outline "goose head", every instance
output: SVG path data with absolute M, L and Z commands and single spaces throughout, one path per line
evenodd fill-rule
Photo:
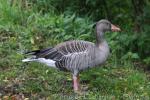
M 109 21 L 105 19 L 103 19 L 99 21 L 96 23 L 96 38 L 98 43 L 100 43 L 103 39 L 104 41 L 104 37 L 103 36 L 105 32 L 110 31 L 114 31 L 112 32 L 117 31 L 115 32 L 120 31 L 122 30 L 118 27 L 114 25 Z
M 105 19 L 103 19 L 99 21 L 96 23 L 96 31 L 100 32 L 113 31 L 121 31 L 120 28 L 114 25 L 109 21 Z

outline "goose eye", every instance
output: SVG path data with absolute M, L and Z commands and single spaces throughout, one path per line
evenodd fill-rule
M 111 26 L 108 22 L 107 25 L 108 27 L 112 27 Z
M 107 23 L 107 26 L 109 26 L 109 23 Z

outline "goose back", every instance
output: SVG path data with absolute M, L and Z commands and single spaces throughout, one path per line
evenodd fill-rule
M 63 43 L 61 43 L 55 46 L 55 49 L 59 50 L 59 51 L 65 55 L 72 53 L 83 52 L 90 46 L 95 44 L 94 43 L 80 40 L 73 40 L 71 41 L 67 41 Z

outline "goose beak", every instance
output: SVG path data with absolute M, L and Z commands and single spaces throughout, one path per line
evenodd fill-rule
M 111 31 L 116 32 L 120 31 L 122 30 L 118 27 L 112 24 L 111 25 Z

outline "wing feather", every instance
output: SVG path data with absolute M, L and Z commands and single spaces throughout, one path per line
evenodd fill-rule
M 88 49 L 89 46 L 93 46 L 94 44 L 95 43 L 80 40 L 72 40 L 74 41 L 69 41 L 62 43 L 61 43 L 57 45 L 56 45 L 55 49 L 56 49 L 61 52 L 65 55 L 72 53 L 83 52 Z

